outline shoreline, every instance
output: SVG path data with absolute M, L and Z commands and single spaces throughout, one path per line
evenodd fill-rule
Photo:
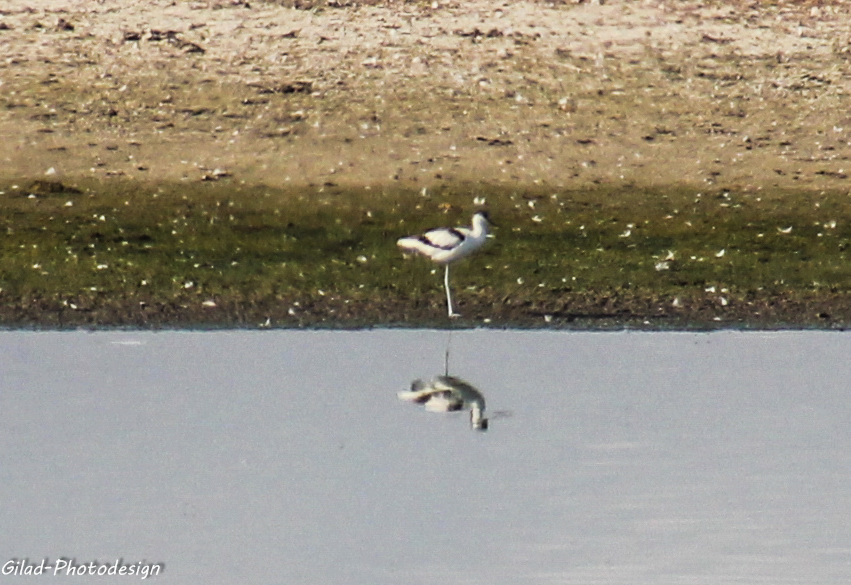
M 40 180 L 16 189 L 0 182 L 0 192 L 8 199 L 0 283 L 0 326 L 57 328 L 130 326 L 146 328 L 271 327 L 367 328 L 375 326 L 430 327 L 538 327 L 599 330 L 612 329 L 847 328 L 851 319 L 851 268 L 845 253 L 851 246 L 851 202 L 844 192 L 822 192 L 815 201 L 791 203 L 788 195 L 729 191 L 599 189 L 587 191 L 517 190 L 476 184 L 473 194 L 450 185 L 433 191 L 352 189 L 325 186 L 301 189 L 243 186 L 225 177 L 217 182 L 162 184 L 154 189 L 131 181 L 67 182 Z M 396 238 L 440 225 L 463 225 L 478 201 L 498 220 L 494 239 L 452 271 L 453 296 L 463 319 L 446 319 L 441 271 L 424 258 L 407 258 L 395 246 Z

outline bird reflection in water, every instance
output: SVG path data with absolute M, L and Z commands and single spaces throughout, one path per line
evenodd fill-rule
M 480 391 L 470 384 L 455 376 L 443 375 L 426 382 L 418 378 L 412 383 L 410 391 L 402 391 L 397 394 L 399 399 L 423 405 L 428 412 L 451 412 L 470 409 L 470 423 L 472 429 L 483 431 L 488 430 L 488 420 L 485 416 L 485 400 Z
M 489 421 L 485 416 L 485 399 L 482 393 L 474 386 L 460 378 L 449 374 L 449 363 L 452 334 L 450 330 L 444 357 L 444 375 L 438 376 L 427 382 L 417 379 L 412 382 L 410 391 L 402 391 L 397 393 L 398 399 L 423 405 L 428 412 L 452 412 L 469 409 L 470 413 L 470 425 L 473 430 L 486 431 L 488 427 Z M 512 413 L 508 411 L 497 411 L 492 414 L 491 418 L 497 418 L 510 417 Z

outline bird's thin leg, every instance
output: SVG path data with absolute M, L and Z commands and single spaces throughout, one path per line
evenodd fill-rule
M 444 281 L 447 297 L 448 311 L 449 317 L 456 317 L 460 315 L 453 311 L 451 297 L 449 279 L 449 264 L 447 264 L 445 270 L 445 281 Z
M 449 331 L 445 353 L 445 376 L 449 376 L 449 362 L 450 352 L 451 338 L 452 330 L 450 329 Z

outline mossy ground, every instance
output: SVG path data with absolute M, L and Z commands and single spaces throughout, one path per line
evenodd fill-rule
M 838 192 L 784 192 L 622 188 L 573 191 L 542 188 L 512 189 L 480 184 L 450 184 L 424 191 L 404 188 L 345 189 L 337 186 L 286 189 L 241 185 L 235 181 L 147 185 L 115 179 L 102 181 L 19 181 L 0 184 L 4 233 L 0 263 L 0 323 L 9 327 L 141 326 L 145 327 L 456 326 L 616 328 L 845 327 L 851 318 L 851 268 L 847 258 L 851 237 L 851 195 Z M 452 269 L 454 299 L 463 317 L 451 322 L 446 316 L 441 270 L 420 258 L 405 259 L 395 245 L 396 238 L 438 225 L 464 225 L 482 200 L 496 222 L 495 237 L 479 254 Z
M 533 326 L 591 328 L 846 327 L 851 314 L 847 252 L 851 231 L 848 189 L 851 142 L 848 9 L 840 2 L 683 3 L 678 1 L 581 3 L 537 2 L 212 2 L 46 0 L 1 10 L 5 59 L 0 62 L 0 216 L 4 229 L 0 265 L 0 324 L 10 327 L 142 326 L 157 327 Z M 463 318 L 450 322 L 446 316 L 441 269 L 420 258 L 404 259 L 395 239 L 435 225 L 466 224 L 483 199 L 499 225 L 486 249 L 452 269 L 454 298 Z

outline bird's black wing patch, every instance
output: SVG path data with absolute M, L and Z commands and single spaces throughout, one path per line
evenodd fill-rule
M 419 239 L 424 243 L 432 247 L 447 250 L 454 248 L 464 241 L 466 237 L 464 233 L 455 228 L 439 228 L 426 231 Z

